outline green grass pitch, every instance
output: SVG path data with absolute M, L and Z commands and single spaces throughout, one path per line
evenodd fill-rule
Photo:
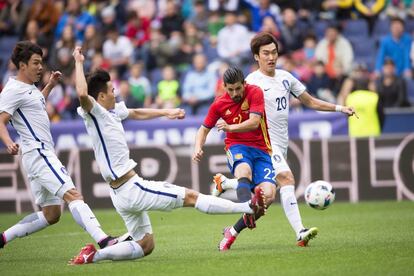
M 308 226 L 317 226 L 320 231 L 318 237 L 310 242 L 310 247 L 300 248 L 295 245 L 295 238 L 279 204 L 273 205 L 266 216 L 258 222 L 258 227 L 253 231 L 245 230 L 238 238 L 230 251 L 223 253 L 218 252 L 217 245 L 220 240 L 223 226 L 230 225 L 237 219 L 239 215 L 206 215 L 191 209 L 180 209 L 170 213 L 154 212 L 150 213 L 157 246 L 151 255 L 140 260 L 116 262 L 106 261 L 101 263 L 74 267 L 67 265 L 67 261 L 85 244 L 92 241 L 88 235 L 80 229 L 67 211 L 58 224 L 25 238 L 13 241 L 0 251 L 0 275 L 7 275 L 134 275 L 239 275 L 414 275 L 414 202 L 370 202 L 356 204 L 336 203 L 325 211 L 317 211 L 303 205 L 300 206 L 304 223 Z M 125 229 L 121 219 L 114 210 L 97 210 L 96 214 L 106 232 L 113 234 L 123 234 Z M 13 214 L 0 214 L 0 229 L 4 230 L 21 218 Z

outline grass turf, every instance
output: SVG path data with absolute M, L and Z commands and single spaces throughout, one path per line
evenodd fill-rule
M 170 213 L 154 212 L 150 213 L 157 247 L 151 255 L 140 260 L 115 262 L 107 261 L 95 264 L 74 267 L 66 264 L 69 259 L 78 252 L 83 245 L 91 241 L 90 237 L 77 226 L 67 211 L 58 224 L 27 237 L 13 241 L 0 251 L 0 275 L 60 275 L 64 274 L 137 275 L 312 275 L 412 275 L 414 268 L 413 256 L 414 252 L 414 202 L 370 202 L 355 204 L 337 203 L 325 211 L 317 211 L 301 204 L 301 212 L 305 225 L 318 227 L 320 232 L 317 238 L 311 241 L 308 248 L 295 247 L 295 237 L 279 204 L 273 205 L 266 216 L 258 222 L 258 227 L 253 231 L 245 230 L 238 238 L 229 252 L 219 253 L 216 246 L 222 237 L 221 233 L 223 226 L 229 225 L 236 221 L 239 215 L 205 215 L 191 209 L 180 209 Z M 96 214 L 106 232 L 113 234 L 123 234 L 125 229 L 122 221 L 114 210 L 97 210 Z M 11 214 L 0 214 L 1 231 L 17 222 L 22 216 Z

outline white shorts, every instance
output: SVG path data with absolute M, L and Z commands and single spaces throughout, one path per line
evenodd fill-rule
M 282 149 L 278 146 L 277 145 L 272 147 L 272 162 L 276 177 L 279 173 L 289 171 L 291 172 L 291 170 L 286 160 L 287 150 Z
M 28 179 L 30 183 L 32 192 L 34 196 L 36 204 L 42 207 L 53 205 L 60 205 L 63 201 L 62 199 L 64 194 L 69 190 L 75 188 L 71 178 L 62 164 L 54 152 L 48 150 L 38 149 L 33 150 L 25 153 L 22 157 L 22 162 L 27 174 Z
M 141 240 L 146 233 L 152 234 L 152 229 L 149 217 L 146 211 L 152 210 L 169 211 L 183 206 L 185 195 L 185 188 L 171 184 L 167 182 L 144 180 L 136 175 L 129 180 L 117 189 L 111 189 L 110 194 L 114 206 L 123 219 L 130 235 L 132 236 L 134 240 Z

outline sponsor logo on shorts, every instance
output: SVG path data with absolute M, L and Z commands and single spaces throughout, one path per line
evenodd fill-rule
M 273 158 L 276 163 L 280 163 L 281 161 L 281 157 L 278 155 L 274 155 Z
M 61 167 L 61 169 L 60 169 L 62 173 L 66 174 L 64 175 L 69 175 L 65 167 Z
M 235 153 L 234 159 L 236 160 L 243 159 L 243 155 L 240 153 L 236 154 Z

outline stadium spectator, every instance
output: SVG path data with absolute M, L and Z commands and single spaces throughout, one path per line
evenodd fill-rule
M 238 10 L 239 6 L 239 0 L 208 0 L 208 10 L 210 11 L 217 12 L 221 14 L 228 12 L 235 12 Z
M 274 36 L 279 40 L 281 36 L 281 33 L 279 28 L 273 17 L 269 16 L 267 16 L 263 18 L 263 20 L 262 25 L 260 29 L 260 32 L 266 32 L 270 33 Z
M 74 68 L 74 64 L 71 57 L 71 53 L 74 48 L 76 44 L 75 36 L 73 30 L 72 25 L 66 25 L 63 31 L 62 37 L 55 43 L 55 47 L 51 52 L 50 63 L 53 69 L 61 71 L 65 76 L 70 76 Z
M 103 46 L 103 54 L 104 58 L 108 60 L 111 66 L 117 69 L 121 78 L 126 71 L 133 53 L 133 46 L 130 40 L 126 37 L 122 35 L 119 35 L 119 30 L 115 27 L 111 27 L 108 31 Z
M 88 25 L 86 28 L 85 32 L 85 36 L 84 40 L 82 44 L 82 50 L 86 58 L 85 63 L 86 68 L 90 68 L 92 61 L 93 57 L 98 53 L 102 52 L 103 43 L 103 39 L 101 33 L 97 29 L 95 25 Z
M 208 22 L 208 32 L 210 36 L 210 39 L 216 43 L 218 34 L 221 29 L 225 27 L 225 21 L 223 16 L 222 16 L 217 12 L 210 12 Z
M 158 108 L 174 108 L 179 106 L 180 102 L 179 95 L 179 91 L 180 85 L 176 77 L 175 68 L 170 65 L 166 65 L 162 70 L 162 80 L 158 82 L 157 87 L 158 92 L 156 98 L 156 104 Z
M 280 28 L 281 34 L 281 47 L 282 45 L 281 52 L 284 53 L 290 53 L 303 47 L 303 40 L 305 36 L 304 30 L 301 27 L 297 20 L 296 12 L 292 9 L 288 8 L 283 11 L 283 20 L 282 24 Z
M 363 78 L 354 81 L 353 89 L 349 95 L 347 95 L 345 103 L 355 108 L 356 115 L 358 113 L 358 118 L 350 117 L 348 120 L 349 136 L 354 137 L 360 137 L 379 136 L 381 133 L 385 118 L 384 113 L 382 99 L 377 93 L 369 89 L 369 78 Z
M 300 80 L 306 82 L 308 82 L 311 77 L 313 73 L 313 64 L 312 64 L 315 60 L 315 51 L 317 43 L 317 38 L 312 34 L 308 34 L 310 35 L 305 36 L 303 44 L 305 45 L 300 49 L 292 53 L 292 57 L 296 64 L 296 71 Z
M 21 0 L 8 0 L 6 5 L 0 12 L 0 37 L 3 35 L 14 35 L 21 36 L 24 31 L 24 27 L 27 21 L 28 14 L 30 7 L 25 1 Z
M 136 12 L 133 11 L 128 13 L 128 20 L 125 29 L 125 36 L 129 38 L 135 47 L 135 51 L 139 51 L 144 44 L 150 40 L 150 24 L 151 24 L 150 20 L 144 17 L 139 17 Z
M 161 33 L 169 39 L 172 34 L 172 33 L 177 32 L 183 33 L 183 27 L 184 19 L 181 15 L 179 10 L 174 0 L 167 0 L 166 7 L 166 12 L 165 16 L 161 19 Z
M 322 10 L 322 4 L 323 0 L 302 0 L 300 1 L 293 1 L 291 2 L 296 2 L 298 5 L 297 9 L 297 14 L 300 21 L 308 23 L 308 25 L 314 25 L 314 24 L 319 18 L 320 11 Z
M 332 24 L 328 26 L 325 32 L 325 37 L 321 40 L 318 43 L 315 50 L 315 55 L 316 59 L 324 62 L 326 67 L 326 72 L 331 79 L 337 77 L 338 73 L 336 68 L 340 66 L 345 74 L 349 73 L 352 67 L 354 56 L 353 50 L 350 42 L 345 37 L 340 34 L 340 26 L 337 24 Z
M 332 81 L 326 73 L 325 68 L 325 64 L 321 61 L 316 61 L 314 67 L 314 73 L 313 75 L 307 84 L 307 88 L 309 92 L 312 96 L 316 97 L 328 102 L 332 103 L 336 103 L 336 96 L 332 88 Z
M 393 107 L 404 107 L 409 106 L 407 95 L 407 86 L 405 80 L 401 77 L 396 75 L 394 61 L 393 63 L 392 59 L 387 58 L 384 63 L 381 77 L 377 80 L 376 85 L 377 91 L 382 101 L 384 108 Z
M 354 5 L 356 9 L 360 16 L 366 20 L 368 24 L 368 30 L 370 35 L 372 34 L 375 24 L 376 21 L 379 15 L 384 9 L 386 4 L 386 0 L 354 0 Z
M 84 32 L 87 25 L 91 24 L 95 24 L 95 18 L 85 11 L 81 11 L 80 2 L 79 0 L 68 0 L 67 6 L 65 11 L 59 20 L 55 30 L 55 39 L 60 39 L 62 35 L 64 29 L 66 25 L 71 25 L 75 33 L 76 40 L 82 42 L 84 37 Z
M 225 27 L 220 30 L 218 34 L 217 41 L 217 51 L 220 58 L 224 60 L 230 64 L 239 66 L 245 63 L 249 58 L 249 42 L 251 35 L 246 27 L 238 23 L 236 14 L 232 12 L 227 12 L 225 16 Z
M 206 69 L 207 61 L 205 55 L 201 54 L 196 54 L 193 59 L 193 68 L 187 73 L 183 83 L 182 98 L 182 105 L 186 112 L 186 114 L 195 115 L 206 114 L 208 109 L 210 105 L 214 99 L 214 95 L 216 80 L 216 76 L 211 72 Z
M 377 77 L 379 76 L 385 60 L 387 58 L 391 58 L 395 64 L 396 70 L 396 74 L 400 76 L 402 75 L 407 78 L 411 78 L 411 68 L 410 55 L 412 40 L 410 35 L 404 31 L 404 21 L 399 18 L 392 18 L 390 25 L 390 34 L 386 36 L 381 40 L 376 60 L 375 73 Z
M 138 17 L 142 17 L 147 18 L 151 20 L 155 17 L 155 13 L 157 9 L 156 1 L 154 0 L 128 0 L 127 3 L 127 10 L 131 11 L 135 11 L 137 13 Z
M 181 45 L 182 59 L 181 57 L 182 63 L 188 64 L 191 63 L 193 57 L 196 53 L 200 53 L 203 52 L 202 38 L 202 34 L 198 31 L 196 27 L 192 22 L 186 21 L 184 23 L 184 32 L 183 41 Z
M 258 32 L 262 27 L 265 18 L 268 17 L 272 18 L 277 23 L 281 23 L 281 12 L 279 7 L 277 4 L 273 3 L 269 0 L 245 0 L 244 3 L 248 5 L 250 11 L 251 23 L 251 30 L 254 32 Z
M 409 16 L 414 18 L 414 6 L 412 0 L 391 0 L 393 1 L 388 0 L 386 4 L 385 13 L 388 17 L 392 18 L 396 17 L 400 18 L 405 19 Z
M 148 78 L 143 75 L 143 63 L 134 63 L 130 68 L 129 76 L 128 80 L 130 91 L 132 98 L 129 103 L 131 107 L 136 108 L 149 107 L 152 101 L 151 96 L 151 86 Z
M 106 34 L 108 33 L 109 29 L 115 28 L 121 31 L 122 30 L 122 26 L 118 24 L 116 14 L 115 8 L 111 5 L 109 5 L 105 7 L 100 11 L 100 18 L 101 24 L 100 28 L 103 33 Z
M 224 62 L 220 62 L 220 64 L 218 68 L 218 76 L 215 88 L 215 98 L 216 98 L 226 93 L 226 91 L 224 87 L 224 83 L 223 76 L 226 70 L 230 67 L 228 63 Z
M 60 16 L 59 10 L 57 9 L 53 0 L 35 0 L 32 5 L 28 15 L 28 21 L 36 21 L 39 26 L 39 35 L 45 37 L 48 41 L 53 42 L 53 31 L 56 26 Z
M 189 21 L 194 24 L 197 29 L 198 30 L 204 34 L 207 34 L 208 30 L 209 18 L 209 14 L 206 8 L 205 4 L 203 0 L 195 0 L 194 5 L 194 11 L 193 15 L 189 18 Z
M 33 20 L 29 20 L 26 26 L 26 28 L 23 37 L 24 40 L 28 40 L 32 42 L 33 43 L 38 44 L 42 49 L 44 55 L 43 56 L 44 61 L 49 61 L 50 55 L 50 50 L 53 45 L 52 40 L 39 33 L 39 27 L 37 21 Z
M 351 14 L 353 7 L 353 0 L 323 0 L 322 5 L 323 11 L 321 11 L 320 16 L 321 19 L 330 20 L 342 20 L 349 19 L 351 18 Z

